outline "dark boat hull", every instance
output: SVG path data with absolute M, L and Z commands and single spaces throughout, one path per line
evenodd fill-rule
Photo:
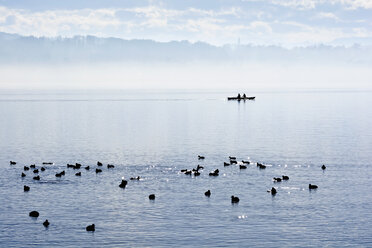
M 240 97 L 241 98 L 235 97 L 229 97 L 226 99 L 231 100 L 239 100 L 237 101 L 244 100 L 255 100 L 255 97 L 244 97 L 246 98 Z

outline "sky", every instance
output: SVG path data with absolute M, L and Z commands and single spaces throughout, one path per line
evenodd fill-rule
M 335 45 L 372 44 L 372 0 L 228 0 L 191 0 L 185 1 L 163 0 L 130 0 L 126 1 L 110 0 L 101 1 L 95 0 L 16 0 L 0 0 L 0 32 L 28 35 L 54 37 L 58 36 L 67 37 L 78 35 L 93 35 L 101 37 L 116 37 L 126 39 L 150 39 L 163 42 L 174 40 L 187 40 L 192 42 L 203 41 L 214 45 L 233 44 L 276 45 L 285 47 L 304 46 L 323 44 Z

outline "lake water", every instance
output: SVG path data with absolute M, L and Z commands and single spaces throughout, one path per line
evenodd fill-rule
M 249 93 L 256 96 L 256 101 L 225 101 L 225 96 L 237 94 L 232 92 L 132 91 L 68 91 L 62 92 L 2 91 L 0 97 L 0 247 L 165 247 L 345 247 L 372 247 L 372 195 L 370 186 L 372 178 L 372 91 L 293 90 L 289 91 L 258 91 Z M 228 156 L 236 156 L 239 162 L 243 159 L 268 164 L 266 170 L 259 170 L 254 163 L 243 171 L 235 164 L 224 168 L 223 163 L 228 161 Z M 25 171 L 26 177 L 21 178 L 24 165 L 35 164 L 38 169 L 43 161 L 55 162 L 40 173 L 41 181 L 32 180 L 33 171 Z M 75 176 L 76 170 L 66 168 L 66 163 L 90 164 L 91 170 L 80 169 L 82 177 Z M 199 177 L 185 175 L 179 170 L 195 168 L 199 164 L 205 167 Z M 118 187 L 122 177 L 128 178 L 141 175 L 142 181 L 129 181 L 125 190 Z M 104 162 L 103 173 L 95 174 L 96 161 Z M 272 178 L 288 175 L 290 180 L 275 184 Z M 219 177 L 210 177 L 208 173 L 217 168 L 221 171 Z M 41 214 L 36 220 L 27 215 L 33 209 Z M 85 227 L 93 223 L 97 226 L 94 233 L 85 231 Z M 241 201 L 237 204 L 231 204 L 230 195 L 237 195 Z M 266 191 L 275 186 L 278 192 L 274 197 Z M 319 189 L 309 191 L 308 183 L 319 185 Z M 66 170 L 66 176 L 56 178 L 55 173 Z M 51 222 L 47 229 L 41 224 L 46 218 Z M 204 192 L 209 189 L 213 192 L 210 198 L 204 197 Z M 156 194 L 156 201 L 149 201 L 148 194 Z M 30 192 L 23 192 L 24 184 L 31 187 Z M 107 169 L 107 163 L 116 165 L 114 169 Z M 323 163 L 328 167 L 324 172 L 320 167 Z M 198 154 L 205 156 L 205 160 L 198 160 Z M 10 160 L 18 161 L 16 165 L 9 165 Z

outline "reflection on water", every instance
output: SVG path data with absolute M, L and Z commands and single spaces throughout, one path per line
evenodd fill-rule
M 371 246 L 372 199 L 368 187 L 372 173 L 370 169 L 372 138 L 372 125 L 371 92 L 294 91 L 290 92 L 252 92 L 256 97 L 256 101 L 238 102 L 226 101 L 225 97 L 236 93 L 208 92 L 121 92 L 23 92 L 13 91 L 0 93 L 0 180 L 0 244 L 5 247 L 108 246 L 257 246 L 274 247 Z M 41 181 L 34 181 L 32 171 L 27 171 L 25 179 L 20 177 L 24 165 L 36 163 L 39 168 L 43 161 L 53 161 L 55 165 L 46 165 L 46 170 L 39 173 Z M 229 156 L 236 156 L 238 161 L 249 160 L 270 165 L 264 170 L 259 170 L 254 162 L 244 170 L 239 170 L 239 165 L 224 166 Z M 199 177 L 185 175 L 179 170 L 196 168 L 198 164 L 205 166 Z M 81 170 L 68 169 L 65 164 L 78 162 L 83 165 Z M 33 220 L 27 215 L 32 209 L 41 212 L 38 220 Z M 86 233 L 85 227 L 94 222 L 96 226 L 96 233 Z M 103 161 L 102 173 L 95 174 L 96 161 Z M 290 180 L 274 183 L 272 178 L 288 175 Z M 118 187 L 123 176 L 129 182 L 124 190 Z M 273 197 L 266 191 L 274 186 L 279 192 Z M 238 204 L 231 205 L 231 194 L 241 199 Z M 218 168 L 220 176 L 210 177 L 207 173 Z M 319 185 L 318 190 L 308 191 L 308 183 Z M 66 170 L 65 177 L 56 178 L 55 173 Z M 41 224 L 46 218 L 51 224 L 47 230 Z M 32 187 L 28 193 L 23 192 L 23 184 Z M 148 194 L 156 194 L 156 201 L 149 201 Z M 204 197 L 204 191 L 211 189 L 211 197 Z M 9 165 L 10 159 L 19 162 L 14 166 Z M 115 168 L 108 170 L 106 164 L 114 164 Z M 198 160 L 197 155 L 204 155 L 206 160 Z M 325 172 L 319 167 L 323 164 L 327 165 Z M 128 180 L 139 175 L 141 180 Z M 82 169 L 90 164 L 91 170 Z M 80 170 L 81 177 L 74 176 Z

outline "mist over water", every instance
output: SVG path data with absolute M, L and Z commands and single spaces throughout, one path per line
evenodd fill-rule
M 186 91 L 182 90 L 164 91 L 129 90 L 120 91 L 21 91 L 7 90 L 0 93 L 0 113 L 2 117 L 0 135 L 0 199 L 0 245 L 6 247 L 47 247 L 130 246 L 135 243 L 139 247 L 185 246 L 322 247 L 370 247 L 372 243 L 370 236 L 372 198 L 368 187 L 371 176 L 372 118 L 370 91 L 343 90 L 265 90 L 244 92 L 256 96 L 256 101 L 226 101 L 226 97 L 236 95 L 236 91 Z M 244 170 L 235 165 L 224 167 L 223 162 L 228 160 L 228 156 L 268 164 L 266 170 L 259 170 L 254 163 Z M 46 172 L 40 172 L 41 181 L 32 181 L 33 171 L 27 171 L 25 179 L 20 177 L 24 165 L 36 164 L 40 168 L 42 161 L 53 161 L 55 165 L 46 165 Z M 90 171 L 81 170 L 82 177 L 75 176 L 76 170 L 66 168 L 66 164 L 76 162 L 92 166 Z M 195 168 L 199 164 L 205 167 L 199 177 L 183 175 L 179 170 Z M 129 181 L 126 190 L 117 187 L 122 179 L 140 175 L 144 180 Z M 274 184 L 271 178 L 289 175 L 289 181 Z M 100 175 L 94 172 L 97 160 L 104 163 L 103 171 Z M 86 233 L 85 226 L 96 223 L 96 233 Z M 27 215 L 32 209 L 40 212 L 39 219 L 32 219 Z M 239 204 L 231 205 L 230 195 L 237 195 L 240 199 Z M 221 171 L 219 177 L 209 177 L 208 173 L 217 168 Z M 275 186 L 279 193 L 274 197 L 265 191 Z M 314 191 L 307 190 L 309 182 L 320 187 Z M 59 179 L 54 174 L 66 170 L 66 176 Z M 47 218 L 51 224 L 47 230 L 41 224 Z M 203 195 L 208 188 L 213 193 L 209 199 Z M 147 196 L 156 193 L 156 201 L 150 201 Z M 30 185 L 30 192 L 23 192 L 23 185 Z M 205 160 L 197 160 L 197 154 L 206 156 Z M 114 169 L 106 169 L 108 163 L 116 165 Z M 18 161 L 16 166 L 9 165 L 10 160 Z M 328 167 L 324 172 L 320 168 L 322 163 Z

